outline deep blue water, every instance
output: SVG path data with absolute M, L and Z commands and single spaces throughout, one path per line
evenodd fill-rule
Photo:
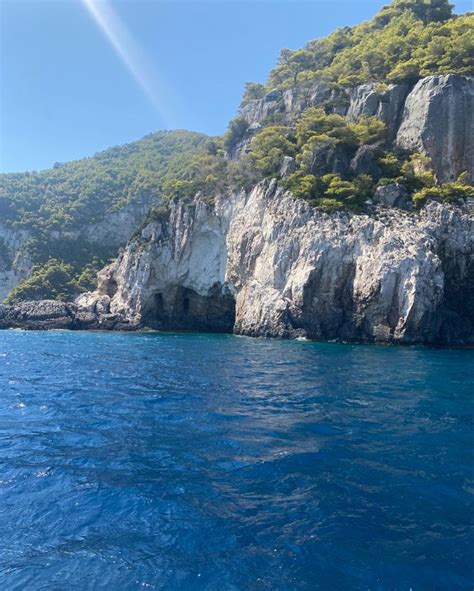
M 473 351 L 269 341 L 225 336 L 0 331 L 0 590 L 14 590 L 266 590 L 470 590 L 474 587 L 473 543 Z

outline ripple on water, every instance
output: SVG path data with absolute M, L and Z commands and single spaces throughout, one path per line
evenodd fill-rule
M 0 434 L 2 470 L 0 474 L 0 588 L 6 590 L 79 589 L 240 590 L 468 589 L 474 586 L 471 516 L 473 483 L 472 381 L 474 362 L 473 352 L 268 341 L 227 336 L 155 334 L 32 333 L 0 331 Z

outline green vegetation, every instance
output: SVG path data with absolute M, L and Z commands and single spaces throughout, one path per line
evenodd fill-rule
M 326 212 L 340 210 L 363 211 L 378 187 L 396 182 L 404 187 L 418 208 L 430 199 L 452 201 L 474 195 L 464 174 L 454 183 L 438 186 L 425 156 L 394 151 L 383 123 L 375 117 L 363 117 L 353 123 L 335 112 L 348 101 L 343 88 L 374 81 L 382 95 L 390 83 L 414 83 L 423 76 L 448 73 L 473 74 L 474 15 L 453 16 L 448 0 L 395 0 L 370 21 L 353 28 L 345 27 L 296 51 L 282 50 L 278 65 L 270 74 L 267 84 L 247 83 L 242 105 L 255 100 L 282 101 L 282 91 L 296 85 L 304 98 L 314 80 L 323 78 L 336 92 L 334 98 L 302 112 L 298 119 L 290 122 L 279 108 L 252 128 L 242 115 L 233 119 L 223 137 L 213 138 L 187 131 L 157 132 L 129 145 L 115 147 L 85 159 L 65 164 L 58 163 L 47 171 L 0 175 L 0 220 L 10 228 L 27 231 L 30 238 L 22 247 L 23 252 L 35 265 L 32 272 L 7 298 L 10 303 L 23 299 L 55 298 L 70 299 L 80 292 L 94 287 L 96 272 L 117 254 L 117 246 L 101 247 L 80 235 L 82 230 L 126 206 L 146 205 L 150 210 L 145 222 L 168 220 L 171 200 L 191 201 L 198 193 L 202 199 L 210 200 L 229 191 L 248 190 L 263 178 L 278 178 L 293 195 Z M 7 268 L 11 263 L 7 249 L 0 243 L 0 266 Z M 282 162 L 290 163 L 290 169 L 282 172 Z M 361 167 L 351 165 L 360 155 Z
M 366 175 L 360 175 L 355 177 L 351 180 L 344 180 L 341 175 L 332 173 L 321 176 L 316 176 L 311 174 L 307 175 L 298 171 L 288 177 L 285 181 L 285 187 L 291 191 L 295 197 L 302 198 L 306 200 L 312 205 L 326 211 L 331 211 L 339 209 L 349 209 L 355 211 L 359 211 L 363 209 L 365 200 L 369 198 L 374 189 L 374 183 L 370 176 Z
M 98 268 L 92 264 L 84 267 L 79 275 L 73 266 L 68 264 L 63 261 L 55 259 L 49 259 L 43 264 L 39 264 L 34 266 L 29 276 L 15 288 L 12 290 L 6 300 L 6 304 L 14 304 L 20 301 L 25 300 L 56 299 L 65 301 L 71 299 L 72 296 L 88 290 L 92 288 L 95 282 L 95 278 Z
M 151 203 L 173 197 L 173 184 L 177 178 L 189 183 L 192 178 L 197 185 L 196 178 L 211 172 L 212 166 L 199 166 L 213 148 L 213 142 L 203 134 L 181 131 L 155 133 L 130 144 L 109 149 L 92 157 L 65 164 L 56 163 L 52 169 L 39 172 L 0 175 L 0 219 L 6 225 L 14 229 L 27 231 L 30 237 L 22 246 L 22 251 L 35 265 L 31 275 L 12 292 L 10 301 L 38 297 L 69 298 L 86 289 L 95 287 L 95 273 L 117 254 L 117 249 L 111 246 L 105 247 L 80 236 L 81 231 L 92 223 L 107 219 L 109 214 L 129 204 Z M 213 169 L 215 176 L 220 173 Z
M 251 142 L 248 154 L 241 159 L 245 163 L 248 171 L 255 170 L 262 178 L 279 178 L 283 157 L 288 156 L 295 158 L 296 171 L 283 180 L 283 184 L 295 197 L 304 199 L 314 206 L 326 211 L 345 209 L 359 212 L 365 209 L 367 200 L 371 198 L 378 186 L 394 183 L 402 185 L 413 198 L 414 204 L 418 207 L 429 199 L 441 199 L 452 202 L 472 195 L 472 187 L 467 185 L 466 175 L 461 175 L 457 182 L 437 186 L 428 158 L 420 154 L 397 154 L 390 151 L 385 140 L 386 128 L 381 121 L 373 117 L 363 117 L 354 123 L 339 115 L 326 113 L 321 107 L 313 107 L 306 110 L 294 123 L 294 127 L 271 125 L 260 129 Z M 360 148 L 369 150 L 373 168 L 379 174 L 368 174 L 355 171 L 349 167 L 349 163 Z
M 305 48 L 296 51 L 282 50 L 278 65 L 270 74 L 266 91 L 304 83 L 320 77 L 341 85 L 351 86 L 372 81 L 381 82 L 412 83 L 421 78 L 433 74 L 453 73 L 472 74 L 472 57 L 474 49 L 474 15 L 453 16 L 452 5 L 446 0 L 396 0 L 381 10 L 374 19 L 352 28 L 342 28 L 325 38 L 309 42 Z
M 155 199 L 161 196 L 163 184 L 173 178 L 184 176 L 189 172 L 190 161 L 195 154 L 204 150 L 208 139 L 205 135 L 183 131 L 154 133 L 134 143 L 108 149 L 89 158 L 65 164 L 55 164 L 53 168 L 45 171 L 0 175 L 0 211 L 2 219 L 16 228 L 26 229 L 36 234 L 72 230 L 102 219 L 112 211 L 145 198 Z
M 252 142 L 249 157 L 249 164 L 252 166 L 265 177 L 270 176 L 277 172 L 284 156 L 293 156 L 296 152 L 296 147 L 290 136 L 290 128 L 283 126 L 269 126 L 262 129 L 255 137 Z
M 265 95 L 266 91 L 265 85 L 258 83 L 248 82 L 245 87 L 243 99 L 244 102 L 261 98 Z
M 397 182 L 405 188 L 417 206 L 433 198 L 453 201 L 472 194 L 465 177 L 442 187 L 437 186 L 429 162 L 423 155 L 396 152 L 387 141 L 387 131 L 383 123 L 375 117 L 363 118 L 354 123 L 334 112 L 339 105 L 328 102 L 306 109 L 297 120 L 289 123 L 279 111 L 264 120 L 251 142 L 244 160 L 263 177 L 279 177 L 283 156 L 295 157 L 296 171 L 282 182 L 296 197 L 305 199 L 312 205 L 328 211 L 338 209 L 362 210 L 378 186 Z M 447 0 L 394 0 L 371 20 L 355 27 L 341 29 L 323 39 L 316 39 L 298 51 L 282 50 L 277 67 L 271 72 L 266 85 L 247 84 L 242 106 L 267 94 L 267 100 L 282 101 L 282 90 L 297 86 L 303 98 L 314 80 L 322 79 L 344 97 L 343 88 L 374 81 L 382 95 L 390 83 L 404 83 L 412 85 L 425 76 L 444 73 L 473 74 L 474 36 L 474 14 L 455 16 L 452 11 L 453 7 Z M 366 162 L 372 162 L 367 171 L 347 166 L 359 148 L 367 147 Z M 231 126 L 228 137 L 234 136 L 236 141 L 247 134 L 244 123 L 239 122 L 240 137 Z
M 236 146 L 245 136 L 247 132 L 249 126 L 246 120 L 241 117 L 235 117 L 230 123 L 227 131 L 224 137 L 224 147 L 227 151 L 227 152 L 231 153 Z
M 32 272 L 8 297 L 9 303 L 24 299 L 71 299 L 83 291 L 95 288 L 95 274 L 116 255 L 118 246 L 102 246 L 99 239 L 92 241 L 80 235 L 92 223 L 106 222 L 110 214 L 126 206 L 147 204 L 151 207 L 147 220 L 166 219 L 169 215 L 167 202 L 180 199 L 190 200 L 198 193 L 208 199 L 227 189 L 230 182 L 235 182 L 238 174 L 244 183 L 244 175 L 237 166 L 229 167 L 237 176 L 227 173 L 228 164 L 225 157 L 222 138 L 211 139 L 202 134 L 181 131 L 155 133 L 128 145 L 111 148 L 90 158 L 65 164 L 58 163 L 51 169 L 39 172 L 0 175 L 0 220 L 13 229 L 27 231 L 30 238 L 21 246 L 22 252 L 35 264 Z M 8 267 L 6 251 L 0 247 L 0 265 Z M 130 237 L 124 235 L 123 243 Z
M 334 158 L 350 160 L 361 145 L 369 146 L 383 141 L 386 131 L 384 124 L 375 118 L 363 117 L 353 124 L 340 115 L 326 113 L 322 108 L 314 107 L 306 110 L 295 123 L 294 128 L 283 126 L 266 126 L 256 134 L 251 144 L 247 159 L 249 168 L 254 168 L 265 178 L 279 177 L 279 172 L 284 156 L 295 157 L 298 170 L 285 179 L 284 184 L 296 197 L 305 199 L 315 206 L 322 207 L 326 210 L 340 208 L 360 210 L 374 188 L 376 181 L 369 176 L 352 174 L 349 168 L 340 175 L 324 170 L 324 162 L 329 162 Z M 402 164 L 397 161 L 400 171 Z
M 441 186 L 426 186 L 415 192 L 412 197 L 415 206 L 420 207 L 426 203 L 428 199 L 440 201 L 454 202 L 458 199 L 474 198 L 474 187 L 463 184 L 459 182 L 454 183 L 447 183 Z

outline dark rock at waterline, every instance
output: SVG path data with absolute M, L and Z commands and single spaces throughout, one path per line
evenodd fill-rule
M 137 327 L 132 326 L 128 320 L 117 314 L 99 314 L 89 311 L 74 304 L 50 300 L 41 301 L 26 301 L 12 306 L 0 305 L 0 329 L 47 330 L 83 330 L 87 329 L 104 330 L 132 330 Z
M 74 313 L 69 304 L 61 302 L 45 300 L 46 301 L 35 301 L 23 302 L 13 306 L 0 306 L 0 328 L 47 329 L 70 329 L 74 327 Z

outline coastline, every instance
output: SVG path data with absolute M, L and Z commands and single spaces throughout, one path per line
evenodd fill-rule
M 313 338 L 301 334 L 272 336 L 255 332 L 250 334 L 234 331 L 221 331 L 190 329 L 184 329 L 177 327 L 158 328 L 141 323 L 133 322 L 119 314 L 101 314 L 86 310 L 71 302 L 62 302 L 51 300 L 23 302 L 15 306 L 8 306 L 0 304 L 0 330 L 10 330 L 47 332 L 52 331 L 122 333 L 153 334 L 196 334 L 231 335 L 258 339 L 315 343 L 327 343 L 357 345 L 375 345 L 408 347 L 413 346 L 419 346 L 437 349 L 474 349 L 474 342 L 461 341 L 457 342 L 447 342 L 439 340 L 430 341 L 421 339 L 370 338 L 364 337 L 351 339 L 345 338 L 333 338 L 329 339 Z

